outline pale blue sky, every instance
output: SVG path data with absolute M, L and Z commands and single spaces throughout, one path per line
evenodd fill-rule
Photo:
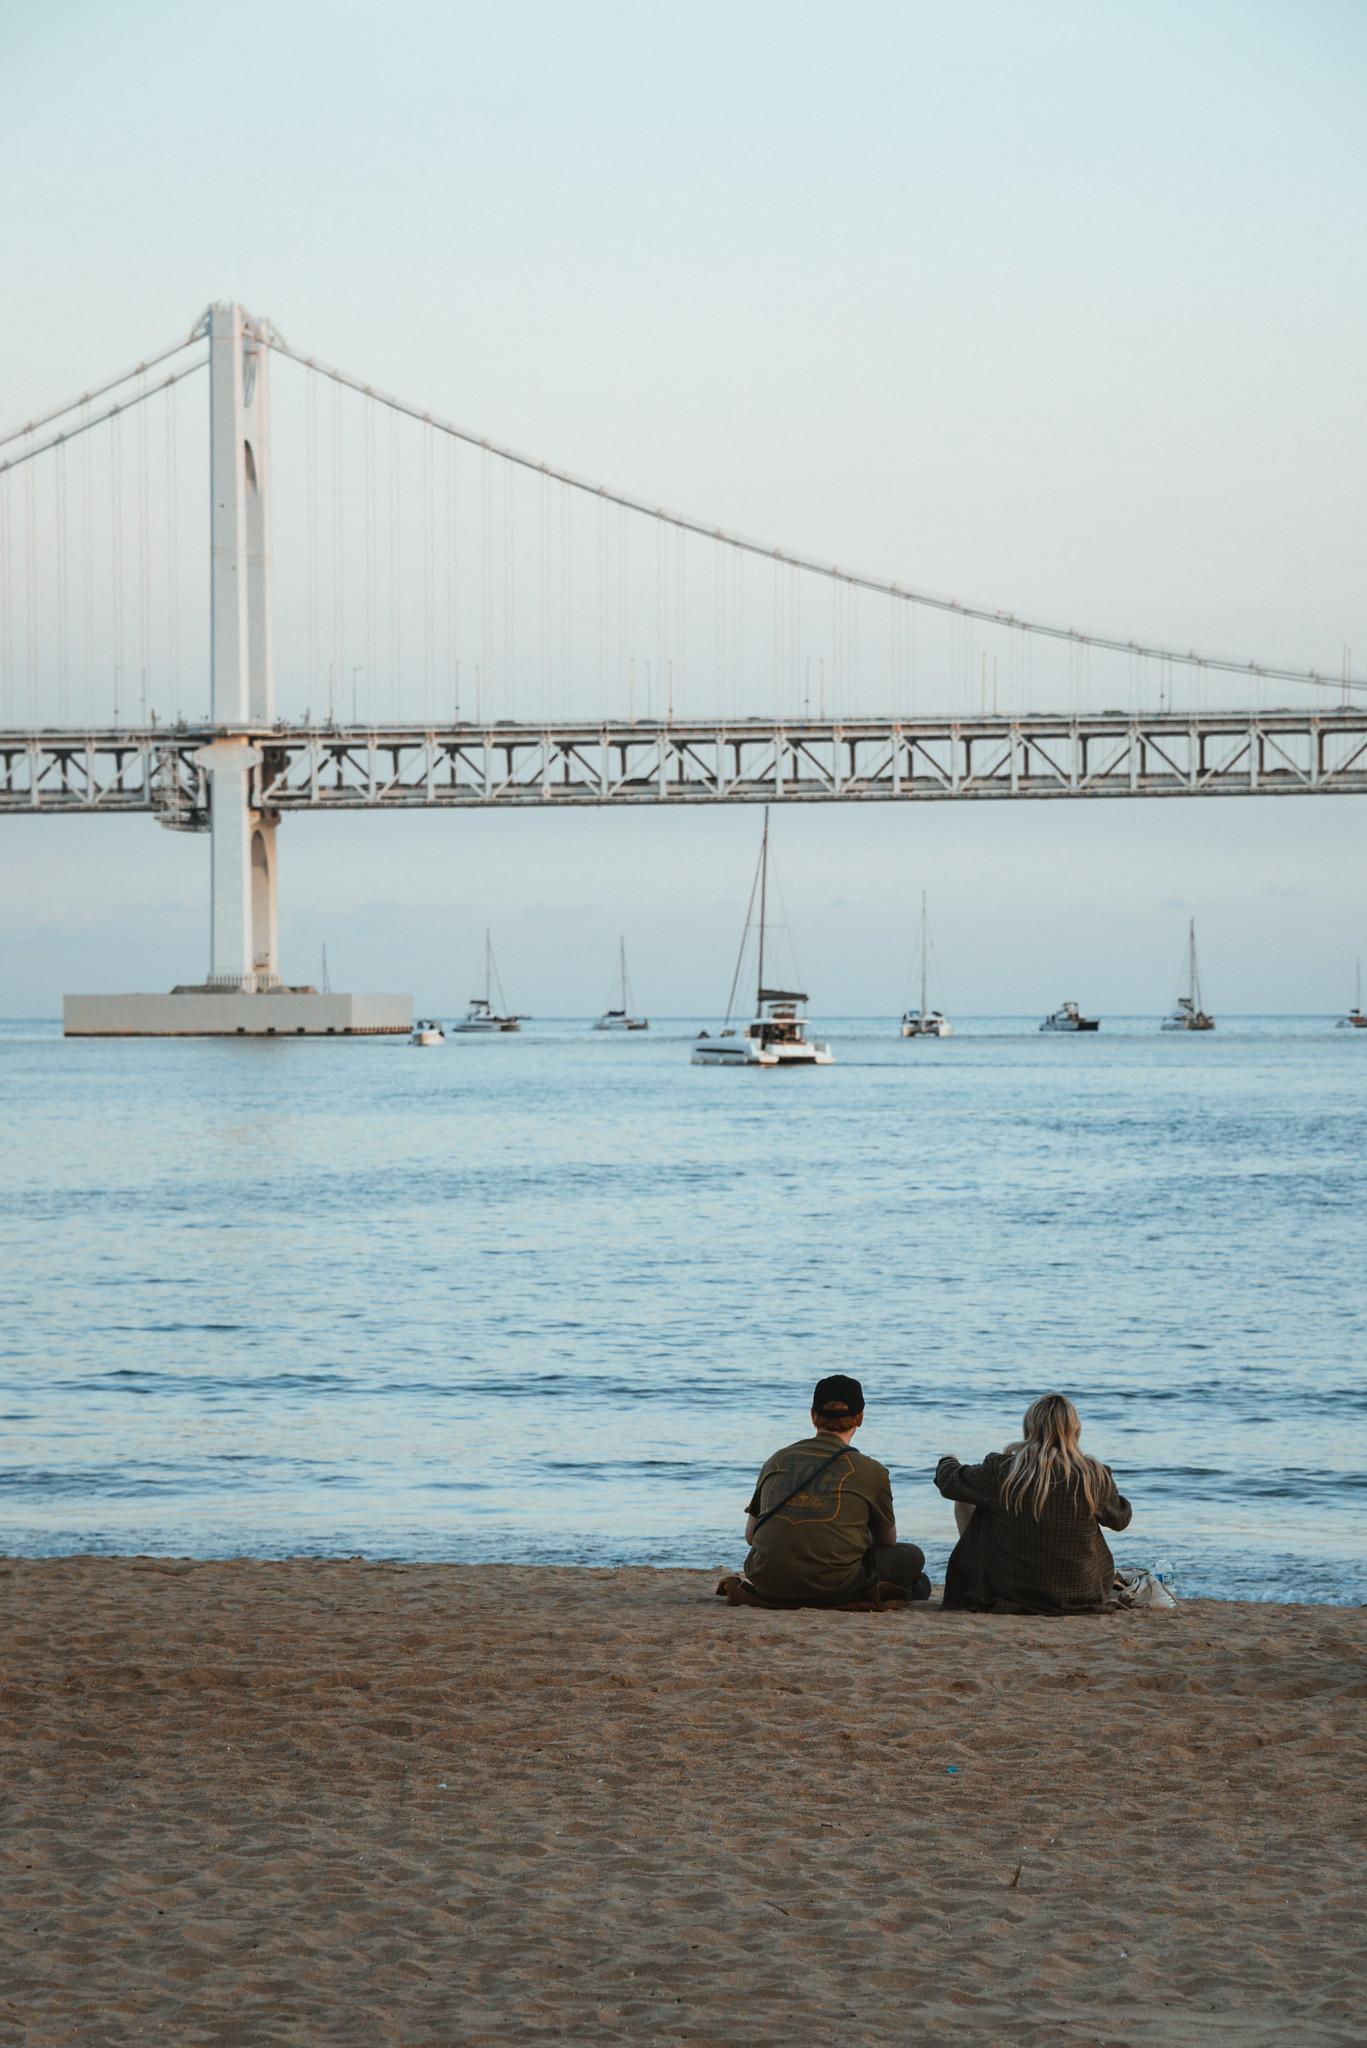
M 516 445 L 787 545 L 1022 611 L 1273 659 L 1367 668 L 1364 154 L 1367 12 L 1329 4 L 642 6 L 95 6 L 5 6 L 0 420 L 7 424 L 172 336 L 211 298 L 239 297 L 304 347 Z M 893 961 L 923 882 L 934 894 L 949 999 L 962 1009 L 1038 1010 L 1072 991 L 1105 1010 L 1158 1009 L 1168 1001 L 1185 905 L 1199 913 L 1213 1000 L 1230 1009 L 1337 1007 L 1367 938 L 1362 805 L 1339 800 L 802 810 L 781 820 L 780 849 L 815 1009 L 896 1008 L 905 990 Z M 565 1013 L 601 1003 L 617 930 L 632 933 L 638 993 L 657 1010 L 703 1011 L 723 996 L 758 820 L 723 814 L 336 821 L 282 832 L 285 971 L 311 973 L 326 935 L 338 979 L 454 1002 L 487 914 L 522 1006 Z M 53 1012 L 65 987 L 166 986 L 207 966 L 205 848 L 142 823 L 90 821 L 0 828 L 0 1012 Z

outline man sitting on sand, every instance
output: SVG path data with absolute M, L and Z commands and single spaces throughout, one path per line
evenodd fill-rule
M 776 1452 L 764 1465 L 747 1509 L 746 1537 L 751 1546 L 744 1577 L 763 1600 L 792 1605 L 838 1605 L 865 1597 L 880 1581 L 894 1583 L 908 1600 L 926 1599 L 930 1591 L 921 1548 L 897 1539 L 888 1469 L 851 1447 L 851 1438 L 863 1421 L 864 1397 L 859 1381 L 838 1373 L 818 1381 L 812 1403 L 813 1434 Z

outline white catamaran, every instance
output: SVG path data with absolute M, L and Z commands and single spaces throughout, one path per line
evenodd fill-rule
M 1361 961 L 1359 957 L 1355 963 L 1356 967 L 1355 985 L 1356 991 L 1354 1006 L 1343 1016 L 1338 1019 L 1338 1028 L 1350 1028 L 1367 1029 L 1367 1016 L 1362 1009 L 1362 990 Z
M 1215 1027 L 1215 1018 L 1205 1011 L 1202 1005 L 1193 918 L 1189 922 L 1189 936 L 1186 992 L 1178 997 L 1173 1011 L 1162 1020 L 1160 1028 L 1164 1031 L 1212 1031 Z
M 467 1035 L 487 1035 L 517 1032 L 524 1018 L 508 1010 L 492 949 L 490 932 L 486 928 L 484 949 L 485 985 L 483 996 L 472 996 L 465 1016 L 450 1026 L 452 1033 Z M 496 989 L 500 1007 L 495 1011 L 492 1000 Z
M 827 1043 L 806 1038 L 807 1022 L 800 1009 L 807 1001 L 806 993 L 766 987 L 764 980 L 768 871 L 769 813 L 766 805 L 759 862 L 752 888 L 726 1015 L 720 1035 L 714 1039 L 704 1030 L 694 1043 L 690 1059 L 695 1065 L 758 1068 L 807 1068 L 833 1064 L 833 1055 Z M 757 891 L 759 895 L 758 956 L 756 1011 L 754 1019 L 740 1034 L 730 1025 Z
M 624 938 L 619 940 L 619 959 L 618 1004 L 605 1010 L 595 1021 L 593 1028 L 598 1031 L 643 1031 L 649 1029 L 649 1019 L 632 1015 L 632 1001 L 625 960 Z
M 930 1037 L 943 1038 L 952 1035 L 952 1026 L 940 1010 L 928 1008 L 928 948 L 926 891 L 921 893 L 920 1004 L 919 1009 L 909 1009 L 904 1013 L 901 1023 L 901 1036 L 905 1039 Z

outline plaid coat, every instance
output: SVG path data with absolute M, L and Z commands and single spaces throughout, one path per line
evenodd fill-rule
M 1037 1522 L 1030 1510 L 1010 1512 L 1001 1503 L 1001 1489 L 1010 1460 L 1005 1453 L 991 1453 L 979 1465 L 967 1466 L 951 1456 L 940 1459 L 934 1481 L 943 1496 L 972 1505 L 976 1511 L 950 1557 L 946 1572 L 943 1606 L 1007 1613 L 1068 1614 L 1096 1609 L 1112 1595 L 1115 1561 L 1101 1533 L 1101 1525 L 1121 1532 L 1131 1521 L 1132 1507 L 1117 1491 L 1109 1469 L 1105 1470 L 1106 1492 L 1095 1518 L 1072 1489 L 1055 1485 Z

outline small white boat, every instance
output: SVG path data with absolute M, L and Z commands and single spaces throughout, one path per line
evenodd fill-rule
M 451 1025 L 451 1032 L 462 1035 L 489 1035 L 518 1032 L 524 1018 L 508 1010 L 493 954 L 490 933 L 486 929 L 484 954 L 485 974 L 485 990 L 483 996 L 471 997 L 464 1017 Z M 496 988 L 500 1006 L 496 1011 L 493 1005 L 493 993 Z
M 1362 1008 L 1361 958 L 1356 961 L 1356 997 L 1354 1005 L 1346 1014 L 1337 1020 L 1337 1028 L 1348 1028 L 1367 1029 L 1367 1017 Z
M 703 1030 L 691 1047 L 691 1063 L 699 1066 L 802 1069 L 833 1064 L 833 1053 L 825 1041 L 807 1039 L 807 1020 L 801 1012 L 807 1001 L 806 993 L 764 986 L 764 962 L 767 914 L 769 815 L 766 805 L 758 870 L 752 888 L 726 1019 L 717 1038 Z M 757 889 L 759 900 L 757 993 L 754 1019 L 741 1032 L 731 1026 L 735 994 L 743 963 Z
M 627 1032 L 648 1030 L 649 1019 L 632 1015 L 631 993 L 626 969 L 624 939 L 619 941 L 619 1004 L 609 1008 L 597 1018 L 593 1027 L 597 1031 Z
M 432 1019 L 418 1019 L 415 1023 L 408 1043 L 415 1047 L 443 1046 L 446 1041 L 444 1029 L 439 1021 Z
M 908 1009 L 903 1015 L 901 1022 L 901 1035 L 903 1039 L 929 1038 L 944 1038 L 952 1035 L 952 1026 L 939 1009 L 929 1008 L 927 999 L 928 959 L 926 893 L 922 890 L 921 905 L 921 970 L 920 1005 L 918 1009 Z
M 1064 1001 L 1059 1009 L 1049 1015 L 1039 1026 L 1040 1032 L 1094 1032 L 1099 1030 L 1099 1019 L 1083 1017 L 1075 1001 Z
M 1166 1032 L 1185 1031 L 1212 1031 L 1215 1027 L 1215 1018 L 1205 1012 L 1202 1003 L 1193 918 L 1189 922 L 1189 938 L 1186 992 L 1178 997 L 1172 1012 L 1161 1021 L 1160 1029 Z

